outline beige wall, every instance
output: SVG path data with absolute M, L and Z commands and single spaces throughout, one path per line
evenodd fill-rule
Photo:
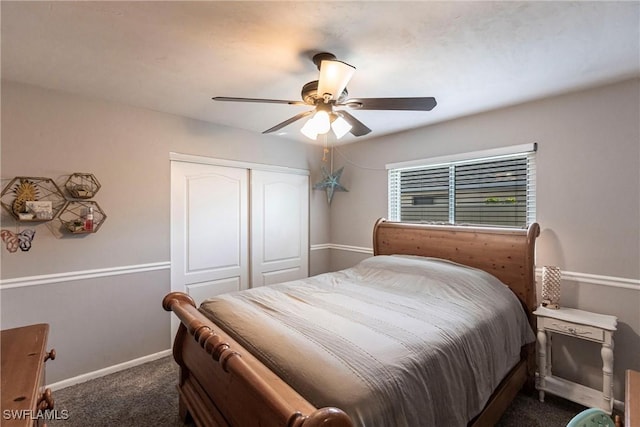
M 538 217 L 542 230 L 537 252 L 537 265 L 557 265 L 579 279 L 596 274 L 595 283 L 571 279 L 563 282 L 563 305 L 616 315 L 620 321 L 616 339 L 615 393 L 621 399 L 623 369 L 640 367 L 640 239 L 640 81 L 632 80 L 443 123 L 417 130 L 342 146 L 335 155 L 335 167 L 346 166 L 342 181 L 349 193 L 336 193 L 329 211 L 324 192 L 311 191 L 311 245 L 329 243 L 370 249 L 372 227 L 376 218 L 387 215 L 387 178 L 384 164 L 532 142 L 538 142 Z M 320 148 L 156 112 L 74 96 L 4 81 L 2 87 L 2 183 L 17 175 L 50 176 L 61 184 L 71 172 L 92 172 L 98 177 L 103 187 L 95 197 L 109 217 L 98 233 L 80 238 L 57 237 L 46 224 L 38 225 L 32 251 L 11 254 L 1 249 L 3 287 L 8 280 L 149 264 L 169 262 L 169 151 L 309 169 L 312 183 L 319 181 Z M 94 278 L 72 275 L 72 279 L 4 289 L 0 294 L 2 328 L 37 322 L 51 322 L 50 344 L 58 350 L 59 358 L 49 368 L 50 383 L 160 351 L 169 347 L 169 314 L 160 310 L 160 300 L 169 289 L 169 270 L 165 267 L 150 271 Z M 596 385 L 599 380 L 598 350 L 559 339 L 556 366 L 563 375 Z M 347 267 L 368 255 L 354 250 L 311 250 L 311 274 Z M 3 214 L 2 228 L 15 228 L 15 223 Z M 600 283 L 608 277 L 613 284 Z
M 169 152 L 176 152 L 311 170 L 311 182 L 321 179 L 318 173 L 322 148 L 142 109 L 79 97 L 20 84 L 2 82 L 2 186 L 15 176 L 41 176 L 53 178 L 61 187 L 71 172 L 91 172 L 103 185 L 94 198 L 109 217 L 97 233 L 80 237 L 61 234 L 55 221 L 28 227 L 37 231 L 31 251 L 11 253 L 1 249 L 1 328 L 7 328 L 38 322 L 51 323 L 50 345 L 56 348 L 59 356 L 48 372 L 48 381 L 54 382 L 168 349 L 170 341 L 169 315 L 160 308 L 161 299 L 170 289 L 168 264 L 170 256 L 170 169 Z M 328 243 L 329 238 L 329 216 L 324 193 L 311 191 L 310 244 Z M 325 272 L 329 266 L 328 250 L 311 251 L 311 272 Z M 16 222 L 3 211 L 2 228 L 16 231 Z M 131 273 L 112 275 L 120 267 L 132 267 Z M 150 263 L 152 271 L 137 271 Z M 28 226 L 19 223 L 20 230 Z M 67 275 L 58 279 L 55 274 Z
M 640 368 L 640 181 L 640 79 L 619 83 L 520 105 L 443 123 L 404 133 L 340 147 L 336 167 L 345 166 L 342 181 L 350 193 L 337 193 L 331 208 L 331 238 L 333 243 L 370 248 L 372 227 L 376 218 L 387 215 L 387 178 L 384 164 L 528 143 L 537 142 L 537 218 L 542 230 L 537 247 L 537 266 L 556 265 L 573 276 L 562 284 L 562 303 L 567 306 L 616 315 L 619 319 L 615 353 L 616 397 L 621 398 L 623 391 L 623 369 Z M 586 363 L 599 360 L 599 349 L 564 341 L 558 346 L 556 366 L 559 372 L 599 387 L 601 366 Z M 343 268 L 366 255 L 334 251 L 331 268 Z

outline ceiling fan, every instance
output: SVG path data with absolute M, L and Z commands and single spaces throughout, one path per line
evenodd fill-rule
M 313 115 L 306 123 L 300 131 L 306 136 L 314 140 L 321 134 L 325 134 L 332 130 L 338 139 L 349 132 L 356 137 L 369 134 L 372 130 L 343 108 L 359 110 L 387 110 L 430 111 L 437 105 L 434 97 L 367 98 L 348 98 L 348 92 L 346 86 L 355 72 L 355 67 L 336 59 L 335 55 L 325 52 L 314 55 L 312 60 L 319 70 L 319 78 L 304 85 L 301 92 L 302 101 L 229 97 L 212 97 L 216 101 L 270 103 L 296 105 L 307 105 L 315 108 L 298 114 L 262 132 L 264 134 L 275 132 L 303 118 Z

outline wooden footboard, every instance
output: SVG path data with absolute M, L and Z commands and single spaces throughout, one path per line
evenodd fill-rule
M 182 321 L 174 343 L 173 355 L 180 368 L 180 377 L 178 387 L 180 394 L 180 415 L 185 420 L 190 416 L 198 426 L 218 426 L 311 427 L 353 427 L 352 421 L 342 410 L 335 408 L 315 408 L 252 355 L 198 311 L 193 300 L 184 293 L 175 292 L 167 295 L 163 300 L 164 309 L 175 313 Z
M 198 311 L 191 297 L 183 293 L 175 292 L 167 295 L 162 302 L 165 310 L 174 312 L 182 321 L 174 342 L 173 355 L 180 368 L 179 389 L 179 413 L 184 422 L 190 417 L 198 426 L 277 427 L 354 427 L 351 418 L 338 408 L 325 408 L 317 409 L 212 322 Z M 523 358 L 504 379 L 493 394 L 482 412 L 468 424 L 474 427 L 489 427 L 494 425 L 519 391 L 527 379 L 527 357 Z

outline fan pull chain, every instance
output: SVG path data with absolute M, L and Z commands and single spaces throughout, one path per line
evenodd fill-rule
M 328 142 L 328 138 L 326 134 L 324 136 L 323 134 L 324 140 L 323 156 L 322 160 L 323 162 L 327 162 L 327 155 L 329 152 Z

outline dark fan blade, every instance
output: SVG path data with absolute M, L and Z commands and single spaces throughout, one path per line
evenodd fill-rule
M 369 110 L 403 110 L 426 111 L 432 110 L 437 105 L 435 98 L 431 97 L 411 97 L 407 98 L 359 98 L 349 99 L 337 105 L 341 106 L 345 106 L 356 109 Z
M 356 137 L 365 135 L 371 132 L 369 128 L 349 113 L 345 111 L 338 111 L 337 114 L 339 114 L 343 119 L 349 123 L 352 127 L 350 131 Z
M 283 128 L 296 121 L 312 114 L 316 110 L 311 110 L 304 112 L 300 113 L 295 116 L 290 118 L 279 124 L 269 129 L 262 132 L 264 134 L 271 133 Z
M 244 102 L 263 103 L 272 103 L 294 105 L 308 105 L 301 101 L 278 100 L 270 99 L 243 98 L 227 97 L 213 97 L 212 99 L 216 101 Z

